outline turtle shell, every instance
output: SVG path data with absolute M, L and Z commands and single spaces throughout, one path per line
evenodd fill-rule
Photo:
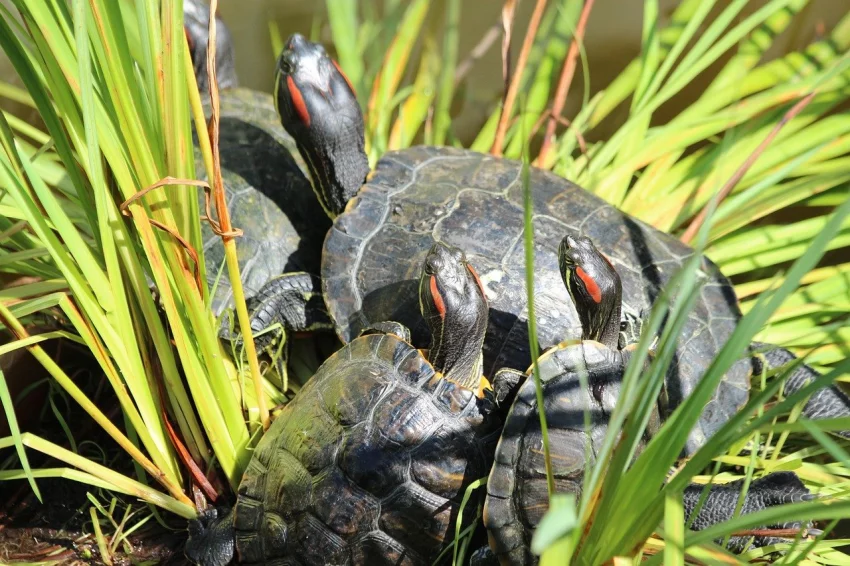
M 440 147 L 418 147 L 386 154 L 344 213 L 337 218 L 325 242 L 322 264 L 323 289 L 330 313 L 344 342 L 355 337 L 365 325 L 382 320 L 395 320 L 411 328 L 413 344 L 425 348 L 430 336 L 418 308 L 418 268 L 434 240 L 462 248 L 479 275 L 489 301 L 490 315 L 484 346 L 485 374 L 490 377 L 502 366 L 524 371 L 531 363 L 528 338 L 521 163 L 465 150 Z M 561 239 L 567 234 L 588 236 L 611 261 L 622 279 L 624 310 L 637 315 L 648 310 L 677 269 L 694 251 L 669 234 L 663 233 L 622 212 L 578 186 L 549 172 L 531 167 L 530 177 L 534 230 L 534 291 L 539 347 L 546 350 L 564 340 L 581 338 L 581 323 L 559 273 L 557 251 Z M 666 386 L 671 410 L 691 392 L 713 358 L 732 333 L 740 315 L 733 287 L 707 258 L 701 264 L 707 280 L 684 329 Z M 744 360 L 732 367 L 715 395 L 716 410 L 707 410 L 689 442 L 690 450 L 699 445 L 747 400 L 750 365 Z
M 482 412 L 476 395 L 441 378 L 418 351 L 393 335 L 373 334 L 356 339 L 327 360 L 276 419 L 259 444 L 239 486 L 234 515 L 237 551 L 242 564 L 332 565 L 430 564 L 453 537 L 457 515 L 467 485 L 488 474 L 500 427 Z
M 610 376 L 610 357 L 620 355 L 595 342 L 590 341 L 556 348 L 543 354 L 538 360 L 549 439 L 553 477 L 556 493 L 574 493 L 579 500 L 585 470 L 593 466 L 607 431 L 608 417 L 614 408 L 619 392 L 621 376 Z M 530 548 L 531 538 L 547 508 L 549 499 L 535 380 L 527 379 L 520 388 L 507 416 L 488 481 L 483 521 L 488 530 L 490 547 L 503 564 L 526 566 L 538 563 Z M 604 393 L 598 401 L 589 391 L 593 383 L 605 383 Z M 582 380 L 573 368 L 586 367 L 588 388 L 582 387 Z M 590 427 L 585 426 L 585 410 L 589 415 Z
M 220 126 L 219 147 L 223 178 L 232 225 L 242 230 L 244 235 L 235 239 L 246 298 L 250 298 L 271 278 L 286 272 L 303 271 L 319 274 L 322 243 L 331 223 L 315 197 L 294 141 L 281 126 L 271 95 L 240 88 L 222 91 L 220 98 Z M 202 221 L 202 230 L 207 280 L 211 290 L 218 280 L 212 303 L 215 314 L 232 305 L 232 292 L 224 262 L 224 248 L 220 237 L 214 234 L 208 223 Z M 196 169 L 201 176 L 205 171 L 200 151 L 195 147 Z M 200 211 L 204 212 L 204 193 L 199 191 Z

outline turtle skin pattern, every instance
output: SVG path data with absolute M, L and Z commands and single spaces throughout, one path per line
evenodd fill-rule
M 488 474 L 499 430 L 473 393 L 442 379 L 417 350 L 393 335 L 375 334 L 358 338 L 330 357 L 274 422 L 258 446 L 239 487 L 233 523 L 239 560 L 245 564 L 330 565 L 429 565 L 453 537 L 458 508 L 467 484 Z
M 304 271 L 319 274 L 323 240 L 331 224 L 314 195 L 294 140 L 282 129 L 271 95 L 240 88 L 222 91 L 220 98 L 220 129 L 219 144 L 223 181 L 232 225 L 244 233 L 235 240 L 246 299 L 254 296 L 270 278 L 286 272 Z M 211 290 L 218 280 L 212 303 L 215 315 L 232 304 L 232 292 L 225 267 L 219 278 L 219 272 L 224 263 L 224 248 L 220 237 L 214 233 L 207 222 L 201 222 L 208 283 Z M 200 152 L 195 146 L 196 169 L 203 177 L 205 170 Z M 204 214 L 204 193 L 199 191 L 199 210 Z
M 521 163 L 460 149 L 423 146 L 386 154 L 344 213 L 337 218 L 326 239 L 322 264 L 323 293 L 340 337 L 346 342 L 359 334 L 361 329 L 378 320 L 396 320 L 411 329 L 413 344 L 425 348 L 429 339 L 428 329 L 417 308 L 418 267 L 434 240 L 462 248 L 479 275 L 489 302 L 490 314 L 484 346 L 485 373 L 489 378 L 502 366 L 524 371 L 531 363 L 528 344 Z M 581 338 L 581 322 L 559 274 L 557 252 L 561 240 L 566 234 L 589 236 L 614 265 L 622 280 L 624 310 L 633 316 L 649 310 L 660 291 L 693 250 L 673 238 L 623 213 L 583 189 L 551 173 L 530 168 L 535 230 L 535 300 L 539 344 L 543 351 L 565 340 Z M 689 395 L 713 358 L 732 333 L 740 314 L 733 287 L 707 258 L 701 264 L 707 280 L 683 330 L 682 338 L 668 377 L 667 389 L 670 411 Z M 744 359 L 730 369 L 691 436 L 687 451 L 695 449 L 747 401 L 752 364 Z
M 814 500 L 815 496 L 809 493 L 806 487 L 795 473 L 788 471 L 781 471 L 756 479 L 751 483 L 739 514 L 744 515 L 775 506 Z M 698 531 L 731 519 L 744 484 L 744 479 L 731 482 L 711 485 L 705 501 L 700 511 L 692 521 L 690 529 Z M 731 536 L 727 547 L 734 552 L 740 553 L 751 548 L 789 542 L 789 539 L 760 535 L 754 536 Z M 691 484 L 683 490 L 683 506 L 686 511 L 686 521 L 691 521 L 690 515 L 697 506 L 705 486 Z M 765 525 L 770 529 L 797 529 L 808 526 L 797 521 Z M 714 541 L 722 545 L 722 538 Z

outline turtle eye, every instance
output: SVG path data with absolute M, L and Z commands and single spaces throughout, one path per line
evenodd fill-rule
M 434 257 L 430 257 L 426 260 L 425 267 L 425 272 L 429 275 L 433 275 L 437 273 L 438 269 L 438 263 Z
M 297 55 L 291 50 L 287 49 L 282 52 L 279 63 L 281 72 L 288 75 L 294 74 L 297 68 Z

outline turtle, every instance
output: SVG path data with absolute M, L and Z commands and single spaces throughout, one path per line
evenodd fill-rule
M 259 347 L 266 350 L 277 363 L 278 372 L 286 372 L 287 349 L 278 350 L 284 327 L 297 332 L 323 331 L 332 328 L 322 302 L 319 279 L 322 244 L 331 222 L 312 194 L 304 165 L 293 139 L 281 127 L 271 94 L 239 87 L 234 65 L 234 50 L 227 27 L 217 20 L 216 76 L 220 91 L 220 118 L 219 149 L 224 189 L 232 225 L 242 231 L 241 236 L 235 239 L 242 283 L 250 312 L 260 310 L 254 332 Z M 207 282 L 213 292 L 210 304 L 214 315 L 229 314 L 233 303 L 232 291 L 224 262 L 224 247 L 221 239 L 205 221 L 201 227 Z M 184 25 L 199 88 L 209 114 L 206 60 L 210 9 L 203 0 L 184 0 Z M 262 324 L 262 302 L 272 294 L 278 311 L 285 322 L 279 326 Z M 220 337 L 240 345 L 241 335 L 228 315 L 222 318 Z M 196 171 L 206 171 L 196 142 L 195 149 Z M 204 210 L 204 195 L 199 193 L 199 206 Z
M 484 374 L 491 379 L 502 367 L 524 372 L 534 357 L 565 340 L 582 338 L 582 322 L 562 282 L 557 251 L 564 235 L 589 237 L 617 270 L 621 283 L 621 323 L 632 329 L 650 309 L 677 270 L 696 253 L 691 247 L 623 212 L 575 184 L 548 171 L 528 166 L 534 234 L 534 289 L 526 291 L 523 163 L 454 147 L 419 146 L 386 153 L 371 171 L 364 147 L 364 121 L 352 84 L 322 46 L 296 34 L 287 39 L 277 64 L 274 96 L 282 125 L 293 138 L 308 167 L 314 192 L 333 224 L 324 241 L 321 264 L 321 287 L 325 307 L 343 344 L 377 321 L 394 320 L 410 329 L 414 346 L 428 346 L 428 325 L 417 307 L 417 266 L 436 240 L 461 248 L 477 268 L 489 302 L 489 321 L 484 347 Z M 733 286 L 714 263 L 701 254 L 699 267 L 705 278 L 699 297 L 684 326 L 666 382 L 667 410 L 674 410 L 692 391 L 718 351 L 728 340 L 742 315 Z M 691 453 L 743 406 L 749 397 L 750 377 L 759 361 L 749 357 L 739 360 L 725 375 L 698 425 L 691 432 L 685 452 Z M 830 387 L 827 402 L 816 405 L 832 416 L 850 414 L 846 395 Z M 540 352 L 529 351 L 527 297 L 534 296 Z M 770 350 L 768 363 L 783 363 L 794 357 L 785 350 Z M 262 312 L 263 324 L 281 319 L 273 308 Z M 800 370 L 810 377 L 817 374 L 805 367 Z
M 594 459 L 607 432 L 607 422 L 619 395 L 619 387 L 634 344 L 623 345 L 620 331 L 621 283 L 616 270 L 589 238 L 566 235 L 559 246 L 559 262 L 562 278 L 582 321 L 583 335 L 580 341 L 566 341 L 544 353 L 538 360 L 556 491 L 570 493 L 580 498 L 585 470 L 594 465 Z M 488 531 L 491 550 L 503 566 L 524 566 L 538 563 L 530 548 L 531 538 L 549 503 L 536 386 L 534 379 L 517 380 L 514 370 L 502 369 L 494 379 L 497 400 L 511 398 L 510 390 L 522 383 L 510 406 L 487 485 L 483 522 Z M 793 472 L 774 472 L 752 481 L 740 512 L 747 514 L 774 505 L 810 500 L 815 498 Z M 743 480 L 711 486 L 707 497 L 690 528 L 700 530 L 733 517 Z M 751 546 L 763 546 L 784 541 L 774 536 L 759 535 L 754 537 L 731 537 L 729 547 L 741 552 Z M 705 486 L 692 483 L 684 489 L 683 498 L 686 520 L 693 514 Z M 796 392 L 804 384 L 803 374 L 795 373 L 785 385 L 786 393 Z M 656 431 L 663 411 L 657 406 L 647 429 L 650 435 Z M 809 405 L 822 403 L 829 390 L 820 390 L 809 400 Z M 799 522 L 768 526 L 780 529 L 801 528 Z M 590 414 L 589 427 L 585 423 L 585 413 Z
M 209 76 L 207 72 L 207 53 L 208 31 L 210 22 L 211 12 L 209 7 L 204 0 L 184 0 L 183 6 L 184 16 L 184 29 L 188 44 L 198 88 L 201 93 L 207 92 L 209 88 Z M 238 78 L 235 68 L 235 52 L 229 28 L 216 16 L 216 78 L 219 89 L 230 89 L 238 86 Z
M 481 373 L 481 349 L 487 322 L 486 298 L 474 270 L 460 250 L 436 242 L 421 266 L 420 288 L 421 308 L 434 333 L 433 347 L 426 355 L 409 344 L 409 331 L 397 323 L 385 322 L 374 326 L 330 357 L 277 417 L 259 443 L 239 485 L 238 498 L 232 512 L 214 512 L 191 526 L 186 556 L 202 566 L 227 565 L 236 550 L 240 563 L 308 565 L 430 565 L 450 543 L 466 487 L 489 472 L 501 424 L 493 412 L 494 402 L 483 393 L 487 384 Z

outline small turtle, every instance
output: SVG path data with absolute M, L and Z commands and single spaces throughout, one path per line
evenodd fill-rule
M 321 271 L 324 301 L 343 343 L 355 338 L 362 329 L 382 320 L 396 320 L 411 329 L 413 344 L 422 347 L 428 344 L 427 325 L 417 309 L 417 266 L 435 240 L 461 247 L 478 268 L 491 311 L 484 346 L 484 374 L 491 378 L 500 367 L 524 371 L 531 362 L 528 335 L 522 168 L 522 163 L 461 149 L 444 147 L 417 147 L 386 153 L 370 174 L 364 147 L 364 121 L 351 85 L 323 47 L 295 34 L 286 43 L 278 63 L 275 97 L 283 126 L 291 134 L 308 165 L 315 193 L 334 223 L 324 242 Z M 587 191 L 552 173 L 531 167 L 529 172 L 534 222 L 535 303 L 540 347 L 545 349 L 582 336 L 582 322 L 564 286 L 559 269 L 558 245 L 565 234 L 590 236 L 620 274 L 624 320 L 638 323 L 676 272 L 695 252 L 677 239 L 622 212 Z M 729 339 L 742 315 L 731 282 L 705 257 L 699 267 L 707 278 L 683 328 L 667 381 L 667 409 L 672 411 L 691 393 L 717 353 Z M 724 376 L 698 425 L 691 432 L 686 452 L 693 452 L 748 401 L 751 374 L 759 362 L 746 357 L 734 364 Z M 806 409 L 832 416 L 850 415 L 846 395 L 831 387 Z M 771 350 L 764 355 L 771 367 L 788 360 L 787 350 Z M 274 310 L 262 312 L 266 323 L 280 318 Z M 805 367 L 798 374 L 803 380 L 818 375 Z
M 585 469 L 594 465 L 593 457 L 598 451 L 607 432 L 608 419 L 618 399 L 622 377 L 631 354 L 631 348 L 620 349 L 618 342 L 621 301 L 621 284 L 616 270 L 588 238 L 566 236 L 560 247 L 560 264 L 563 281 L 576 305 L 584 331 L 582 341 L 565 343 L 543 354 L 538 362 L 543 391 L 554 480 L 557 492 L 568 492 L 580 497 Z M 502 565 L 519 566 L 536 564 L 537 559 L 530 551 L 531 536 L 549 504 L 535 381 L 527 378 L 520 388 L 507 416 L 488 483 L 483 522 L 488 530 L 491 549 Z M 811 495 L 796 475 L 790 472 L 777 472 L 756 480 L 749 487 L 742 510 L 746 514 L 775 505 L 812 499 Z M 701 530 L 732 517 L 742 485 L 741 481 L 712 486 L 691 528 Z M 503 370 L 493 379 L 497 397 L 503 397 L 519 381 L 512 370 Z M 694 484 L 685 489 L 683 499 L 686 517 L 690 517 L 705 486 Z M 732 537 L 730 548 L 741 551 L 750 543 L 749 537 Z M 762 546 L 783 541 L 775 537 L 755 536 L 751 543 Z M 794 391 L 803 385 L 793 377 L 786 385 L 786 392 Z M 656 411 L 649 433 L 656 430 L 663 411 Z M 770 525 L 774 528 L 799 528 L 801 524 Z M 590 415 L 590 427 L 585 428 L 585 411 Z M 582 386 L 581 373 L 586 371 L 586 388 Z M 818 403 L 816 395 L 808 404 Z
M 430 565 L 454 538 L 456 521 L 467 485 L 487 475 L 500 429 L 498 418 L 488 415 L 494 405 L 482 396 L 481 350 L 487 323 L 487 302 L 475 272 L 460 250 L 435 243 L 424 261 L 419 284 L 422 313 L 433 331 L 433 345 L 427 357 L 408 343 L 408 330 L 396 323 L 387 323 L 356 339 L 327 360 L 276 419 L 259 444 L 238 488 L 238 499 L 232 512 L 221 516 L 216 512 L 191 526 L 186 555 L 202 566 L 221 566 L 233 559 L 234 547 L 242 564 L 336 565 Z M 474 517 L 474 501 L 467 510 L 466 519 Z
M 279 372 L 285 372 L 287 350 L 277 351 L 284 327 L 296 332 L 332 329 L 322 299 L 318 275 L 323 241 L 331 222 L 313 195 L 294 141 L 281 126 L 270 94 L 237 87 L 233 50 L 227 27 L 219 19 L 217 23 L 216 76 L 220 90 L 220 120 L 219 149 L 226 199 L 232 225 L 242 230 L 242 235 L 235 239 L 242 281 L 250 312 L 255 312 L 252 329 L 258 345 L 276 359 Z M 210 9 L 202 0 L 184 0 L 185 28 L 200 92 L 207 96 L 209 80 L 206 69 L 208 30 Z M 225 264 L 223 242 L 205 221 L 202 225 L 207 282 L 213 292 L 212 307 L 214 314 L 219 315 L 232 305 L 232 292 Z M 225 316 L 221 334 L 223 339 L 234 339 L 239 346 L 241 337 L 231 329 L 232 321 Z M 281 326 L 266 324 L 264 315 L 274 308 Z M 196 171 L 205 171 L 200 150 L 195 146 Z M 205 197 L 200 193 L 199 202 L 202 211 Z

